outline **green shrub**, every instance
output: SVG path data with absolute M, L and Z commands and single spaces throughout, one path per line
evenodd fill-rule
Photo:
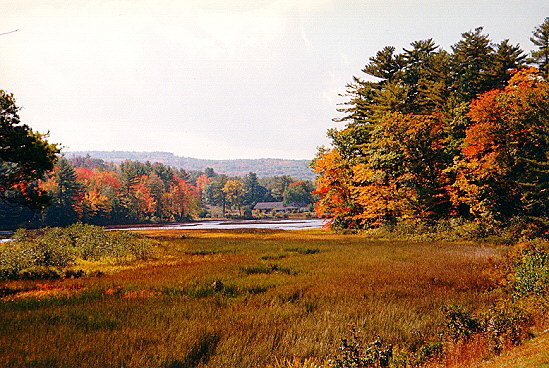
M 547 292 L 549 284 L 549 252 L 545 248 L 531 244 L 518 244 L 519 252 L 513 257 L 514 263 L 512 286 L 513 290 L 513 295 L 515 299 L 522 297 L 533 295 L 539 296 L 543 295 Z
M 455 340 L 468 339 L 472 335 L 480 331 L 481 325 L 479 320 L 472 316 L 472 314 L 467 310 L 458 306 L 446 306 L 444 309 L 444 314 L 446 322 L 446 334 Z
M 495 306 L 489 309 L 485 315 L 482 324 L 482 331 L 488 335 L 491 347 L 493 351 L 499 354 L 507 344 L 513 345 L 517 345 L 530 336 L 529 327 L 533 324 L 530 316 L 522 309 L 512 304 L 504 304 Z
M 21 270 L 37 265 L 39 258 L 35 248 L 24 245 L 27 243 L 20 244 L 16 242 L 10 242 L 0 246 L 0 280 L 5 279 L 14 279 L 18 278 L 18 275 Z
M 358 368 L 365 367 L 388 367 L 392 361 L 393 355 L 393 349 L 392 345 L 386 345 L 379 339 L 365 345 L 362 342 L 356 330 L 353 328 L 349 339 L 342 339 L 339 355 L 334 360 L 332 366 L 335 368 L 343 368 L 354 367 Z
M 0 248 L 0 279 L 37 279 L 42 278 L 49 279 L 64 275 L 66 269 L 74 265 L 77 259 L 99 261 L 107 259 L 116 263 L 120 263 L 151 258 L 154 243 L 148 239 L 140 237 L 132 233 L 123 231 L 111 232 L 105 232 L 102 227 L 80 224 L 75 224 L 65 228 L 47 228 L 39 232 L 17 230 L 14 235 L 14 241 L 4 244 Z M 67 277 L 81 277 L 80 273 L 74 274 L 69 272 Z
M 55 267 L 39 266 L 27 268 L 18 272 L 17 279 L 32 280 L 55 280 L 63 278 L 65 276 L 63 272 L 59 269 Z

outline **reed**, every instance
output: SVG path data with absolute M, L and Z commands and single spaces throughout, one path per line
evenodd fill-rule
M 297 362 L 320 366 L 336 353 L 342 339 L 347 337 L 352 325 L 365 341 L 372 341 L 378 337 L 388 344 L 410 347 L 432 339 L 443 330 L 443 306 L 459 305 L 472 310 L 490 305 L 501 296 L 492 279 L 491 272 L 500 259 L 500 250 L 489 246 L 464 243 L 444 243 L 371 240 L 359 235 L 336 235 L 320 231 L 239 233 L 195 231 L 149 231 L 144 234 L 160 242 L 154 259 L 138 260 L 119 268 L 95 263 L 100 276 L 46 281 L 19 280 L 1 282 L 0 323 L 0 366 L 67 366 L 188 367 L 201 366 L 224 367 L 262 367 Z

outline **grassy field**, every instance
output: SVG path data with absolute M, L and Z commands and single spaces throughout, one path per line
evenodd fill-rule
M 292 359 L 303 360 L 312 357 L 318 362 L 325 362 L 336 354 L 342 338 L 348 338 L 354 328 L 366 343 L 380 337 L 384 342 L 410 350 L 428 340 L 434 339 L 443 329 L 443 306 L 458 305 L 472 310 L 490 305 L 501 296 L 491 278 L 501 255 L 497 248 L 478 245 L 372 240 L 356 235 L 335 235 L 318 230 L 305 232 L 142 231 L 159 242 L 154 259 L 114 265 L 98 262 L 81 263 L 77 266 L 99 276 L 51 281 L 5 281 L 0 284 L 0 366 L 54 367 L 59 366 L 110 367 L 263 367 Z

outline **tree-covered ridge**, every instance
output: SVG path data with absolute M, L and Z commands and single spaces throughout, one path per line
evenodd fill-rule
M 457 217 L 494 223 L 520 218 L 542 231 L 549 216 L 547 189 L 549 166 L 549 85 L 546 70 L 548 19 L 535 31 L 531 41 L 540 48 L 529 59 L 519 46 L 510 44 L 508 39 L 495 44 L 480 28 L 462 34 L 462 38 L 447 51 L 437 46 L 432 39 L 413 42 L 399 54 L 394 47 L 386 47 L 378 52 L 362 70 L 369 78 L 354 78 L 354 83 L 347 86 L 349 101 L 342 107 L 344 128 L 329 130 L 328 135 L 332 140 L 333 149 L 321 149 L 312 164 L 318 177 L 316 191 L 321 197 L 316 209 L 320 215 L 331 218 L 333 228 L 367 228 L 409 220 L 432 220 Z
M 287 175 L 297 179 L 308 180 L 314 180 L 314 175 L 312 171 L 309 167 L 310 160 L 296 160 L 265 158 L 259 159 L 211 160 L 177 156 L 172 153 L 166 152 L 140 152 L 118 151 L 74 151 L 66 153 L 68 157 L 76 156 L 80 156 L 84 157 L 88 155 L 92 158 L 101 159 L 108 162 L 119 163 L 128 160 L 143 162 L 159 162 L 165 165 L 183 169 L 187 171 L 201 171 L 207 168 L 212 168 L 218 173 L 233 176 L 244 176 L 250 172 L 256 172 L 259 178 L 264 178 Z

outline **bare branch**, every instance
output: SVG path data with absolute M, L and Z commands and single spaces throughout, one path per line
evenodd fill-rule
M 5 35 L 17 32 L 19 30 L 17 29 L 12 31 L 1 33 L 0 32 L 0 36 L 3 35 Z

